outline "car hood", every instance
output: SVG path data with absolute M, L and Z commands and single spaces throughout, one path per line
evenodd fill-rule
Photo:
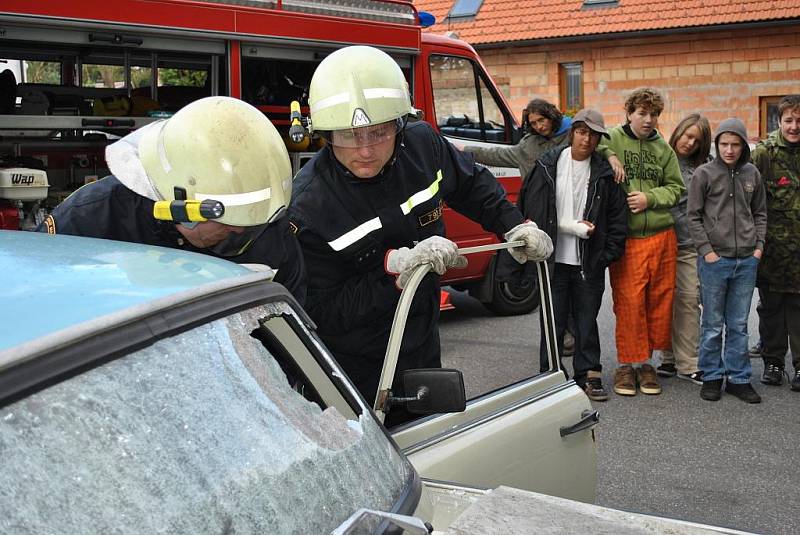
M 514 533 L 529 533 L 534 527 L 537 534 L 587 533 L 617 535 L 664 534 L 742 534 L 746 532 L 719 527 L 623 511 L 543 494 L 501 486 L 476 499 L 471 498 L 472 503 L 441 533 L 456 535 L 477 534 L 488 535 Z M 443 527 L 433 525 L 437 530 Z

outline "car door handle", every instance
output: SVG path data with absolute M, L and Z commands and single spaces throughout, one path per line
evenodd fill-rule
M 564 426 L 560 427 L 560 435 L 562 438 L 566 436 L 595 426 L 599 420 L 599 414 L 597 410 L 584 410 L 581 415 L 581 419 L 576 423 L 570 426 Z

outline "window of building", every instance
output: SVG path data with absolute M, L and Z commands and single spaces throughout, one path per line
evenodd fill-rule
M 759 120 L 759 135 L 761 139 L 766 138 L 769 133 L 779 128 L 780 118 L 778 106 L 781 96 L 768 96 L 759 98 Z
M 568 115 L 572 115 L 583 107 L 583 86 L 582 63 L 576 62 L 574 63 L 564 63 L 559 65 L 559 78 L 560 106 L 562 111 Z
M 456 0 L 448 15 L 449 19 L 471 18 L 476 16 L 484 0 Z
M 619 4 L 618 0 L 584 0 L 582 7 L 587 8 L 592 8 L 615 7 Z

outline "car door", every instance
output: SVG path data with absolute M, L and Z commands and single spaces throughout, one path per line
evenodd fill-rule
M 539 263 L 538 268 L 541 308 L 547 328 L 546 343 L 551 372 L 535 374 L 470 399 L 464 412 L 434 415 L 408 423 L 392 430 L 392 436 L 424 478 L 454 482 L 470 486 L 493 488 L 504 485 L 590 502 L 595 500 L 596 472 L 596 455 L 594 427 L 597 421 L 597 412 L 593 410 L 587 397 L 561 370 L 556 354 L 548 273 L 545 263 Z M 380 389 L 389 388 L 402 334 L 404 307 L 410 304 L 411 292 L 427 270 L 427 266 L 422 266 L 407 285 L 398 307 Z M 538 329 L 533 328 L 539 321 L 535 313 L 527 316 L 531 324 L 530 370 L 538 369 Z M 491 247 L 508 247 L 507 243 Z

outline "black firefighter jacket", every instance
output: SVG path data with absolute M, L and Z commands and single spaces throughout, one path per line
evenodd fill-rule
M 195 248 L 176 230 L 174 223 L 156 220 L 153 216 L 153 201 L 137 194 L 125 186 L 113 175 L 80 188 L 59 205 L 37 231 L 100 238 L 180 249 L 212 255 L 208 250 Z M 224 258 L 238 263 L 250 263 L 265 264 L 276 270 L 275 281 L 284 285 L 301 304 L 305 301 L 306 279 L 303 257 L 296 239 L 289 227 L 288 219 L 284 216 L 269 225 L 256 241 L 241 255 Z
M 595 151 L 591 156 L 590 170 L 586 207 L 582 219 L 595 224 L 595 230 L 588 239 L 580 241 L 581 271 L 587 275 L 605 269 L 608 265 L 623 255 L 627 233 L 627 206 L 623 189 L 614 182 L 613 172 L 607 161 Z M 539 159 L 520 192 L 518 204 L 524 215 L 533 221 L 551 237 L 555 249 L 557 238 L 556 187 L 556 167 L 559 156 L 566 147 L 562 146 L 548 151 Z M 551 255 L 548 264 L 552 267 L 556 255 Z
M 521 214 L 506 198 L 504 190 L 488 170 L 475 164 L 471 156 L 457 150 L 424 122 L 408 124 L 399 137 L 394 159 L 376 178 L 358 179 L 336 160 L 328 146 L 301 169 L 295 179 L 289 217 L 296 229 L 308 270 L 308 295 L 306 309 L 317 325 L 320 336 L 369 403 L 374 401 L 394 313 L 400 294 L 395 285 L 395 278 L 384 272 L 384 259 L 388 250 L 407 247 L 434 235 L 445 236 L 445 228 L 442 218 L 443 203 L 481 224 L 484 229 L 500 235 L 523 221 Z M 402 344 L 395 378 L 406 369 L 441 366 L 438 332 L 439 302 L 439 275 L 429 274 L 423 281 L 412 304 Z M 393 391 L 402 393 L 402 386 L 396 381 Z

